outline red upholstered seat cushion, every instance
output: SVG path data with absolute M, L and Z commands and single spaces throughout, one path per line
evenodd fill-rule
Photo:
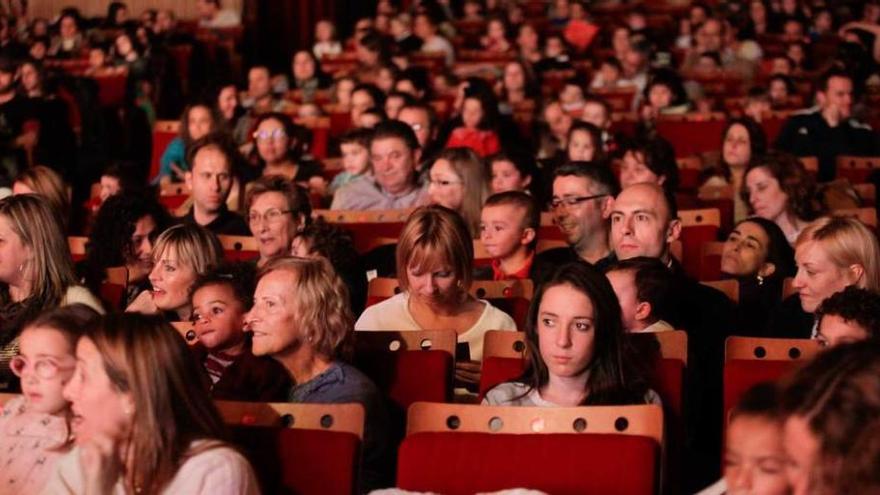
M 729 360 L 724 367 L 724 422 L 726 423 L 728 413 L 737 403 L 747 390 L 758 383 L 777 380 L 799 365 L 799 361 L 769 360 Z
M 421 401 L 432 402 L 448 402 L 452 395 L 452 357 L 448 352 L 436 350 L 418 350 L 416 351 L 381 352 L 356 356 L 356 363 L 359 369 L 369 376 L 379 388 L 397 405 L 405 411 L 413 402 Z
M 658 447 L 652 439 L 644 437 L 603 434 L 496 434 L 482 433 L 424 432 L 408 436 L 401 445 L 398 464 L 398 486 L 405 490 L 432 491 L 452 495 L 519 487 L 533 488 L 557 495 L 575 494 L 629 495 L 654 493 Z
M 526 360 L 518 358 L 494 357 L 483 358 L 481 369 L 479 392 L 479 399 L 482 400 L 486 392 L 497 385 L 501 383 L 513 380 L 521 376 L 526 366 Z
M 317 494 L 326 495 L 355 493 L 357 485 L 357 475 L 359 467 L 360 441 L 355 434 L 339 432 L 271 427 L 242 426 L 233 428 L 233 439 L 250 461 L 260 481 L 263 493 L 294 493 L 302 495 Z
M 703 243 L 717 240 L 718 232 L 718 227 L 713 225 L 695 225 L 682 228 L 680 238 L 682 242 L 682 265 L 686 273 L 692 277 L 697 278 L 699 274 L 701 259 L 701 247 Z

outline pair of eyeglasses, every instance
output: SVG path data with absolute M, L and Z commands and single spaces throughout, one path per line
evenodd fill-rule
M 31 363 L 24 356 L 18 355 L 10 359 L 10 368 L 17 377 L 22 377 L 25 371 L 32 365 L 32 370 L 40 379 L 53 379 L 62 371 L 67 371 L 76 367 L 72 365 L 63 366 L 51 359 L 38 359 Z
M 287 134 L 285 130 L 281 128 L 268 131 L 255 131 L 253 134 L 253 138 L 259 141 L 280 140 L 287 137 Z
M 576 206 L 584 202 L 589 200 L 601 198 L 610 195 L 608 194 L 599 194 L 595 195 L 575 197 L 554 198 L 550 203 L 551 209 L 557 209 L 563 206 L 571 207 Z
M 287 210 L 271 209 L 261 214 L 254 212 L 250 213 L 247 218 L 249 224 L 255 224 L 262 220 L 263 222 L 270 223 L 274 223 L 281 220 L 282 216 L 288 213 L 292 213 L 292 210 Z
M 463 181 L 444 180 L 434 179 L 429 179 L 429 183 L 432 185 L 442 187 L 447 187 L 453 185 L 463 184 Z

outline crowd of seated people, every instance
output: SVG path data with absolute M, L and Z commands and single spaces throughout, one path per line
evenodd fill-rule
M 0 402 L 0 467 L 0 493 L 13 484 L 19 493 L 259 493 L 265 479 L 228 437 L 221 402 L 360 403 L 365 412 L 357 491 L 393 486 L 401 420 L 385 380 L 357 367 L 356 346 L 380 332 L 452 331 L 456 343 L 448 376 L 448 401 L 496 407 L 660 406 L 675 439 L 661 478 L 671 493 L 867 493 L 880 487 L 880 343 L 880 249 L 876 190 L 880 177 L 880 6 L 873 0 L 830 2 L 814 0 L 643 3 L 560 0 L 380 1 L 346 33 L 343 15 L 315 23 L 313 43 L 282 54 L 283 68 L 242 54 L 242 40 L 253 27 L 220 0 L 197 0 L 198 19 L 179 19 L 173 10 L 133 12 L 115 1 L 101 18 L 68 6 L 49 19 L 28 16 L 27 2 L 0 2 L 0 393 L 22 394 Z M 730 338 L 785 339 L 817 347 L 800 368 L 752 388 L 725 412 Z M 683 333 L 687 336 L 678 406 L 658 382 L 653 360 L 631 344 L 639 338 Z M 490 337 L 522 335 L 521 368 L 489 384 Z

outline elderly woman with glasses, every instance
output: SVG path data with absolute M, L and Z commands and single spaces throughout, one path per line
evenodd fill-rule
M 269 260 L 290 254 L 293 239 L 310 221 L 311 209 L 306 192 L 283 176 L 263 176 L 251 184 L 245 199 L 245 208 L 248 224 L 252 234 L 258 243 L 259 258 L 257 262 L 258 267 L 264 266 Z

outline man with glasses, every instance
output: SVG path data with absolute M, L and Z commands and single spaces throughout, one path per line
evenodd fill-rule
M 249 235 L 249 230 L 242 216 L 228 210 L 226 203 L 233 185 L 233 165 L 236 152 L 230 143 L 220 135 L 211 133 L 193 144 L 187 160 L 193 167 L 185 175 L 185 184 L 191 194 L 192 206 L 190 210 L 182 219 L 185 223 L 198 224 L 219 235 Z
M 618 188 L 617 180 L 607 166 L 590 162 L 572 162 L 558 168 L 553 174 L 552 193 L 550 208 L 554 221 L 564 236 L 570 247 L 550 249 L 536 256 L 535 263 L 548 269 L 536 269 L 535 283 L 539 283 L 555 266 L 579 259 L 589 262 L 602 270 L 613 261 L 613 255 L 608 242 L 607 220 Z
M 337 191 L 332 202 L 331 209 L 338 210 L 374 210 L 410 208 L 424 204 L 427 198 L 426 189 L 417 182 L 416 167 L 420 154 L 420 147 L 415 134 L 410 126 L 400 121 L 389 121 L 379 124 L 375 129 L 370 144 L 370 158 L 374 175 L 360 178 L 348 183 Z

